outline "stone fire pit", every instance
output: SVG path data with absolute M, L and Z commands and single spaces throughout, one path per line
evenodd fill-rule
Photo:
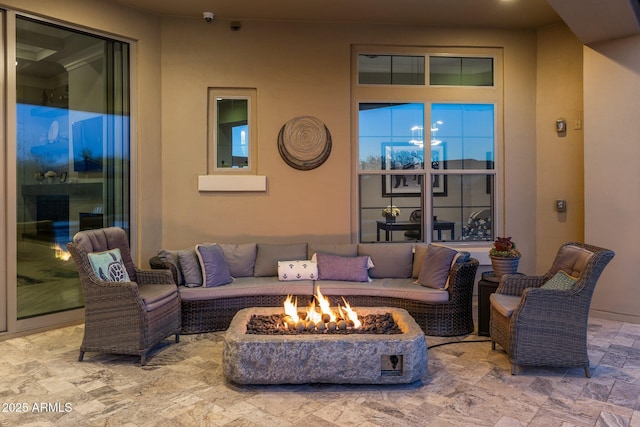
M 237 384 L 295 384 L 318 383 L 371 384 L 402 384 L 417 381 L 425 375 L 427 364 L 427 351 L 425 335 L 405 309 L 378 307 L 374 308 L 360 307 L 355 309 L 359 315 L 391 313 L 403 333 L 388 335 L 381 334 L 319 335 L 258 335 L 246 334 L 246 326 L 252 315 L 269 315 L 282 312 L 282 307 L 245 308 L 236 314 L 224 336 L 223 371 L 226 379 Z

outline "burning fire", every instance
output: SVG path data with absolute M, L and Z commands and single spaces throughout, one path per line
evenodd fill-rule
M 70 252 L 68 252 L 62 249 L 60 245 L 56 243 L 57 244 L 51 245 L 51 249 L 55 251 L 55 258 L 64 261 L 68 261 L 71 257 L 71 256 Z
M 305 330 L 315 330 L 322 331 L 326 329 L 332 330 L 339 329 L 345 330 L 347 327 L 358 328 L 362 325 L 356 312 L 352 310 L 349 303 L 342 297 L 345 307 L 338 306 L 337 311 L 331 309 L 329 300 L 323 296 L 318 287 L 315 298 L 306 310 L 306 316 L 304 320 L 298 315 L 297 306 L 297 298 L 295 301 L 289 294 L 284 303 L 285 319 L 284 317 L 285 328 L 294 329 L 301 331 Z M 316 306 L 316 300 L 318 304 L 319 311 Z

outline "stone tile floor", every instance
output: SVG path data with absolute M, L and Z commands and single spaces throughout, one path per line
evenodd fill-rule
M 177 345 L 171 337 L 157 347 L 145 368 L 140 366 L 136 357 L 87 353 L 83 363 L 76 361 L 84 326 L 69 327 L 0 342 L 0 426 L 346 426 L 628 426 L 640 426 L 640 325 L 592 318 L 588 324 L 592 378 L 586 379 L 582 369 L 557 369 L 529 368 L 512 377 L 506 354 L 493 350 L 486 338 L 473 335 L 456 338 L 426 337 L 429 346 L 452 341 L 457 343 L 429 348 L 428 374 L 415 384 L 397 386 L 304 385 L 300 386 L 238 386 L 224 382 L 221 366 L 223 332 L 183 336 Z

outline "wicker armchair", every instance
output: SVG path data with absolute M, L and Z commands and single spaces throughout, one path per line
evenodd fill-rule
M 145 365 L 148 353 L 155 345 L 169 336 L 175 334 L 175 339 L 178 343 L 181 326 L 181 303 L 177 288 L 169 272 L 158 270 L 138 270 L 132 261 L 126 233 L 120 228 L 111 227 L 102 229 L 90 230 L 78 232 L 67 246 L 77 266 L 82 286 L 85 306 L 85 327 L 83 340 L 80 348 L 79 361 L 83 360 L 85 351 L 134 355 L 140 356 L 141 365 Z M 118 248 L 130 279 L 128 282 L 103 281 L 93 270 L 88 254 L 92 252 L 100 252 Z
M 512 365 L 512 375 L 521 366 L 584 367 L 586 377 L 590 377 L 589 362 L 587 350 L 587 327 L 590 303 L 596 283 L 605 267 L 614 256 L 613 251 L 581 243 L 569 242 L 561 246 L 549 271 L 542 276 L 504 275 L 495 294 L 490 296 L 491 306 L 490 333 L 493 350 L 497 342 L 506 352 Z M 547 289 L 540 287 L 561 270 L 578 279 L 569 290 Z

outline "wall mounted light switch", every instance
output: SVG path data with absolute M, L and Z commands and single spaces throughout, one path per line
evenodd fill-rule
M 556 200 L 555 203 L 555 208 L 557 212 L 565 212 L 566 210 L 566 201 L 564 200 Z

